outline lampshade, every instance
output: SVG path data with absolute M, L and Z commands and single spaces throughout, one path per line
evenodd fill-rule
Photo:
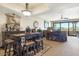
M 31 11 L 27 10 L 24 10 L 23 13 L 25 16 L 31 16 L 32 15 Z

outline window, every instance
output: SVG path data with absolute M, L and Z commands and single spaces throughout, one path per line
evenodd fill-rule
M 49 26 L 49 22 L 48 21 L 44 21 L 44 28 L 48 28 Z
M 55 31 L 56 30 L 60 29 L 60 23 L 55 23 L 54 26 Z
M 61 31 L 68 31 L 68 23 L 61 23 Z

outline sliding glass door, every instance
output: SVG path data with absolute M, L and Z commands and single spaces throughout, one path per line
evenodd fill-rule
M 63 31 L 67 32 L 68 30 L 68 23 L 61 23 L 61 31 Z
M 54 23 L 54 29 L 56 30 L 60 29 L 61 25 L 60 27 L 60 23 Z
M 76 36 L 76 23 L 74 22 L 69 22 L 68 25 L 68 35 L 71 36 Z
M 76 25 L 76 31 L 79 32 L 79 22 L 77 22 Z
M 69 36 L 76 36 L 77 34 L 78 32 L 79 34 L 79 22 L 77 21 L 71 21 L 73 22 L 70 21 L 68 22 L 57 22 L 53 23 L 54 27 L 54 29 L 57 29 L 55 30 L 60 29 L 62 31 L 66 31 L 64 32 L 68 33 Z

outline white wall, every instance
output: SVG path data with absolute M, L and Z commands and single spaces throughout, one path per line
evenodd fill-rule
M 22 17 L 20 21 L 22 21 L 20 23 L 22 31 L 23 29 L 24 31 L 26 27 L 29 26 L 32 28 L 34 28 L 33 25 L 34 21 L 38 21 L 39 25 L 38 29 L 39 28 L 45 29 L 44 28 L 44 19 L 40 18 L 42 17 L 36 16 L 32 16 L 34 17 Z
M 63 11 L 63 15 L 64 17 L 68 17 L 70 19 L 74 19 L 79 18 L 79 7 L 75 7 L 73 8 L 67 9 Z
M 52 19 L 53 17 L 52 21 L 59 20 L 61 20 L 61 16 L 62 14 L 63 18 L 74 19 L 79 19 L 79 7 L 72 7 L 74 8 L 70 8 L 63 10 L 62 10 L 54 14 L 52 12 Z
M 6 16 L 2 13 L 0 13 L 0 48 L 2 45 L 2 32 L 4 29 L 4 25 L 6 22 Z

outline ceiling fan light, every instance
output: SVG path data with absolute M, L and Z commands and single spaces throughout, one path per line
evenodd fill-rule
M 24 12 L 23 10 L 23 14 L 26 16 L 31 16 L 32 15 L 31 11 L 29 11 L 25 10 Z

